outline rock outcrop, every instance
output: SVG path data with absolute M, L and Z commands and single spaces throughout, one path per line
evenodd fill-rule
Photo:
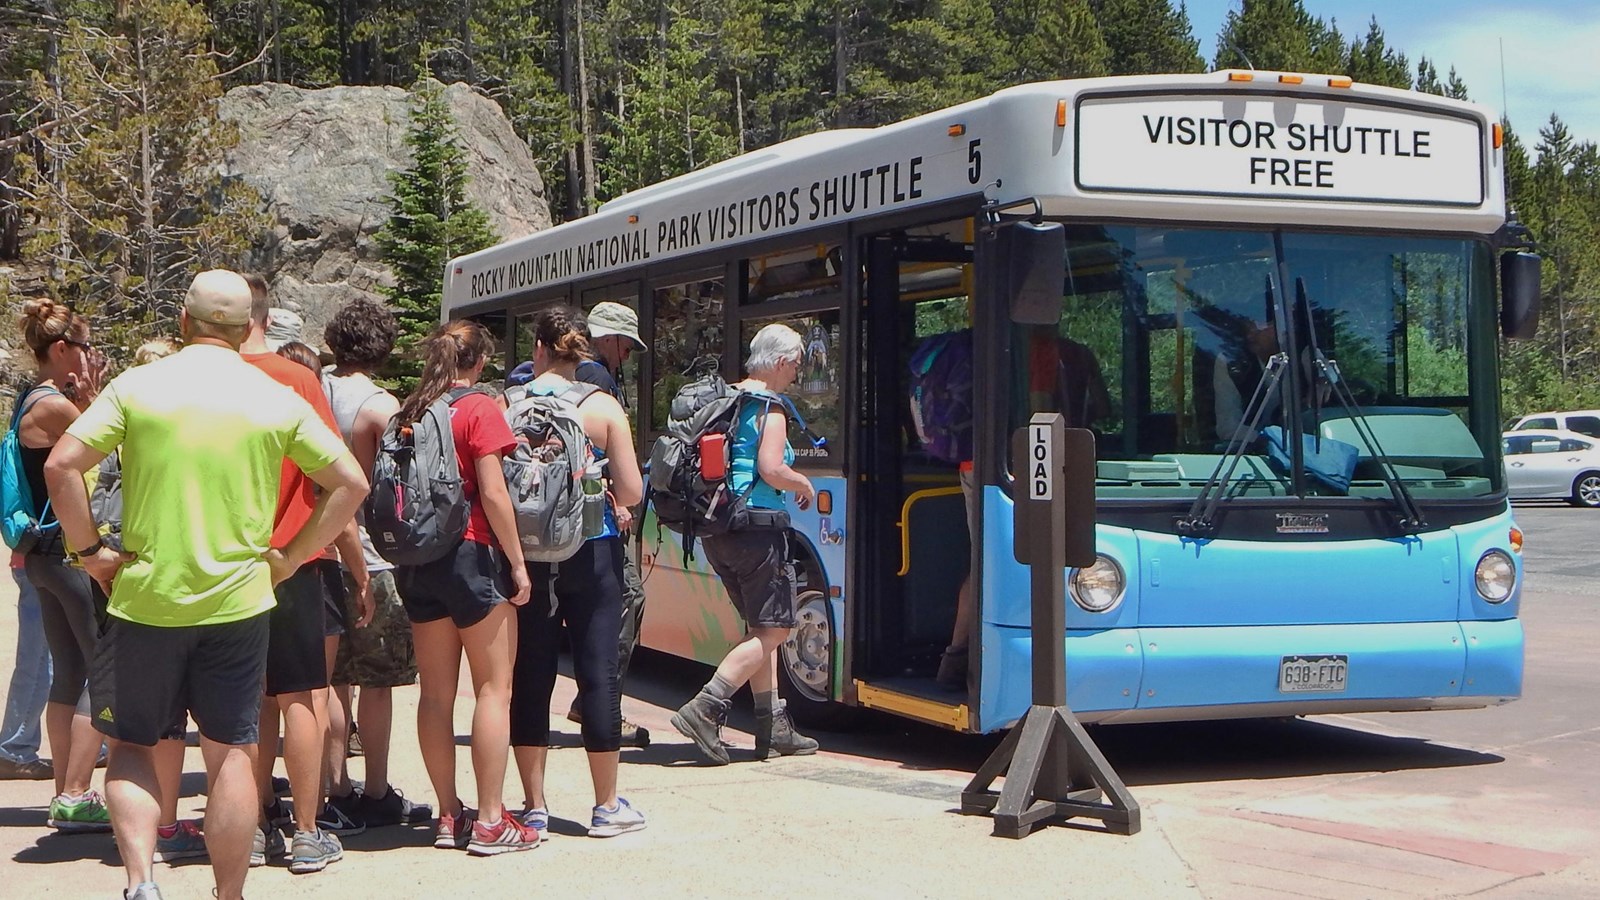
M 389 172 L 406 167 L 411 159 L 404 142 L 411 104 L 407 91 L 392 87 L 339 87 L 310 91 L 276 83 L 234 88 L 221 99 L 221 117 L 237 125 L 242 139 L 225 160 L 225 172 L 242 178 L 262 195 L 272 224 L 257 246 L 252 265 L 269 277 L 277 305 L 299 304 L 309 336 L 319 336 L 326 321 L 337 308 L 355 297 L 375 297 L 392 276 L 379 260 L 374 235 L 388 218 Z M 515 238 L 548 227 L 550 219 L 541 179 L 529 150 L 495 103 L 460 83 L 444 89 L 469 162 L 469 196 L 485 210 L 501 239 Z

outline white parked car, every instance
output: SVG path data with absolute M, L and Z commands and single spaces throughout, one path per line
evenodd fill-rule
M 1520 431 L 1525 430 L 1561 430 L 1573 432 L 1593 438 L 1600 438 L 1600 410 L 1576 410 L 1572 411 L 1542 412 L 1522 416 L 1508 426 L 1508 430 Z
M 1600 439 L 1569 431 L 1520 429 L 1503 433 L 1504 458 L 1509 496 L 1513 499 L 1559 498 L 1582 507 L 1600 508 Z

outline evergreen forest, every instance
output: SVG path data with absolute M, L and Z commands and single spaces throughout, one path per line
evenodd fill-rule
M 231 258 L 260 227 L 250 198 L 207 173 L 231 137 L 215 118 L 216 99 L 230 87 L 267 81 L 307 87 L 465 82 L 498 103 L 539 162 L 554 219 L 580 218 L 611 197 L 734 155 L 822 129 L 879 125 L 1032 80 L 1238 68 L 1346 74 L 1361 82 L 1490 101 L 1490 86 L 1465 85 L 1445 59 L 1413 58 L 1389 42 L 1380 23 L 1322 20 L 1297 0 L 1239 0 L 1220 27 L 1215 58 L 1205 59 L 1183 3 L 1168 0 L 319 0 L 6 0 L 0 7 L 0 259 L 47 263 L 62 286 L 101 272 L 92 307 L 116 321 L 170 316 L 179 287 L 202 261 Z M 1506 133 L 1507 186 L 1517 214 L 1531 229 L 1545 258 L 1543 322 L 1538 338 L 1505 348 L 1504 413 L 1600 404 L 1600 153 L 1553 114 L 1534 131 Z M 391 229 L 384 238 L 397 247 L 417 239 Z M 398 207 L 407 203 L 405 183 L 396 182 Z

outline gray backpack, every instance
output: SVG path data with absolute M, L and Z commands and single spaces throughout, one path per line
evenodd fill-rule
M 578 406 L 601 388 L 591 384 L 575 382 L 554 395 L 526 391 L 506 410 L 507 421 L 518 440 L 517 447 L 503 458 L 503 469 L 526 560 L 533 562 L 560 563 L 577 553 L 586 538 L 584 523 L 584 497 L 581 483 L 586 469 L 595 461 L 592 445 L 584 430 Z
M 460 544 L 469 522 L 470 506 L 464 492 L 450 421 L 452 403 L 477 389 L 455 389 L 433 402 L 415 424 L 401 425 L 398 416 L 391 420 L 380 441 L 372 473 L 371 490 L 364 504 L 365 522 L 376 551 L 386 560 L 397 565 L 416 566 L 439 560 Z

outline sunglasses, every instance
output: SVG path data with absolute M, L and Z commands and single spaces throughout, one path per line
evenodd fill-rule
M 57 339 L 61 342 L 63 342 L 87 352 L 91 352 L 94 348 L 90 344 L 72 339 L 63 337 Z

